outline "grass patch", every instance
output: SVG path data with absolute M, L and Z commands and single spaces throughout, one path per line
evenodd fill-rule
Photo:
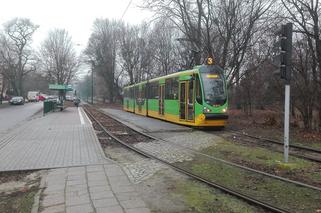
M 258 199 L 285 209 L 291 212 L 315 212 L 316 210 L 321 208 L 321 193 L 315 190 L 312 190 L 297 186 L 293 184 L 289 184 L 284 182 L 246 171 L 230 166 L 219 163 L 215 161 L 209 161 L 209 159 L 199 156 L 193 160 L 194 161 L 179 163 L 179 165 L 203 177 L 230 188 Z
M 319 149 L 321 150 L 321 143 L 320 139 L 312 137 L 305 138 L 305 137 L 301 136 L 305 133 L 301 131 L 290 131 L 290 145 L 292 144 L 301 145 L 314 148 Z M 244 130 L 250 134 L 255 135 L 259 135 L 264 136 L 267 138 L 273 139 L 279 141 L 283 141 L 283 136 L 284 138 L 283 131 L 280 129 L 269 129 L 257 128 L 253 128 L 255 129 L 250 129 Z
M 283 154 L 265 148 L 259 147 L 255 147 L 245 146 L 231 142 L 227 141 L 220 141 L 214 146 L 209 147 L 201 151 L 207 154 L 217 157 L 225 159 L 229 159 L 235 157 L 246 160 L 247 161 L 251 161 L 266 167 L 281 169 L 286 170 L 299 170 L 315 166 L 312 162 L 302 159 L 290 156 L 289 159 L 290 164 L 286 165 L 282 164 L 283 158 Z
M 242 201 L 235 198 L 226 194 L 222 193 L 217 190 L 213 190 L 199 183 L 192 181 L 186 182 L 178 182 L 175 184 L 176 188 L 174 193 L 182 195 L 185 202 L 188 205 L 190 212 L 201 213 L 227 212 L 236 213 L 240 212 L 245 213 L 258 212 L 259 210 Z
M 207 148 L 202 150 L 202 152 L 212 156 L 230 161 L 237 163 L 256 169 L 270 173 L 276 174 L 291 179 L 299 181 L 313 185 L 321 187 L 320 165 L 316 163 L 303 159 L 291 156 L 289 156 L 289 163 L 283 163 L 283 153 L 276 152 L 265 148 L 252 146 L 252 147 L 234 143 L 222 139 L 217 142 L 217 145 L 213 146 Z
M 320 170 L 316 172 L 314 172 L 314 173 L 310 175 L 311 179 L 317 182 L 321 182 L 321 170 Z
M 33 205 L 34 199 L 34 197 L 38 190 L 38 187 L 33 187 L 24 192 L 20 191 L 12 193 L 8 195 L 0 195 L 0 212 L 3 213 L 30 213 Z

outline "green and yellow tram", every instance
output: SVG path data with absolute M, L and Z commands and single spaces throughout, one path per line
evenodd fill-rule
M 226 82 L 223 70 L 219 66 L 210 64 L 197 66 L 190 70 L 182 71 L 161 77 L 131 85 L 124 88 L 123 110 L 141 115 L 147 116 L 189 126 L 215 126 L 224 127 L 228 117 L 227 113 L 228 101 Z M 209 57 L 208 61 L 213 61 Z

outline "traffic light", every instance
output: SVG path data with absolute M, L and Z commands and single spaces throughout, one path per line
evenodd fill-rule
M 280 62 L 281 60 L 280 69 L 281 79 L 285 79 L 288 85 L 291 77 L 291 68 L 292 48 L 292 31 L 293 27 L 292 23 L 287 23 L 286 25 L 282 25 L 281 32 L 281 47 Z

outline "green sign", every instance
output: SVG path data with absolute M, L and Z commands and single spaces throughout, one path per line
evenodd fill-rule
M 56 84 L 49 84 L 49 89 L 52 90 L 60 90 L 73 91 L 72 85 Z

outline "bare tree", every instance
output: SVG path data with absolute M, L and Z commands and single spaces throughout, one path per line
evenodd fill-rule
M 10 21 L 4 24 L 4 32 L 1 37 L 1 41 L 2 47 L 0 50 L 0 54 L 4 72 L 5 77 L 10 80 L 11 85 L 14 90 L 15 94 L 20 95 L 24 95 L 23 82 L 24 79 L 27 74 L 35 70 L 35 58 L 32 50 L 30 46 L 34 32 L 37 30 L 38 26 L 32 23 L 29 19 L 21 18 L 15 18 Z
M 0 67 L 0 103 L 1 105 L 4 97 L 4 94 L 7 87 L 7 83 L 6 78 L 5 80 L 3 73 L 2 75 L 1 64 Z
M 47 75 L 50 81 L 50 82 L 60 84 L 69 84 L 74 77 L 77 71 L 79 64 L 74 48 L 74 44 L 72 43 L 72 39 L 69 35 L 67 31 L 63 29 L 56 29 L 49 32 L 48 36 L 42 44 L 40 51 L 40 56 L 43 70 Z
M 135 83 L 138 78 L 137 76 L 139 69 L 140 56 L 139 43 L 140 38 L 139 33 L 139 29 L 137 26 L 123 25 L 121 29 L 120 45 L 120 49 L 121 65 L 122 69 L 128 74 L 130 83 L 131 84 Z
M 87 61 L 91 65 L 93 70 L 97 71 L 99 76 L 100 76 L 104 79 L 108 93 L 108 97 L 110 102 L 114 102 L 116 94 L 115 93 L 117 87 L 115 84 L 116 62 L 117 50 L 119 43 L 120 22 L 115 21 L 111 21 L 107 19 L 96 19 L 93 25 L 93 31 L 89 40 L 85 53 L 87 57 Z
M 319 113 L 319 125 L 321 125 L 321 69 L 321 22 L 320 18 L 321 14 L 321 2 L 318 0 L 314 1 L 306 0 L 295 1 L 291 0 L 282 0 L 282 4 L 286 9 L 287 13 L 286 19 L 294 23 L 294 32 L 297 33 L 296 40 L 295 50 L 293 72 L 293 84 L 298 94 L 301 94 L 295 101 L 296 106 L 302 114 L 304 122 L 305 128 L 310 129 L 312 128 L 313 115 L 312 115 L 314 110 L 318 109 Z
M 202 28 L 202 18 L 204 14 L 203 11 L 204 0 L 188 1 L 190 0 L 146 0 L 144 7 L 154 11 L 157 15 L 163 19 L 170 19 L 175 26 L 182 32 L 184 37 L 182 38 L 190 42 L 190 49 L 196 53 L 193 58 L 195 64 L 201 64 L 201 59 L 200 54 L 197 53 L 202 49 L 203 45 Z
M 227 76 L 231 84 L 238 83 L 241 77 L 240 74 L 244 64 L 244 59 L 250 47 L 258 41 L 253 35 L 262 32 L 267 25 L 264 26 L 263 19 L 266 23 L 269 16 L 267 13 L 272 6 L 272 1 L 261 0 L 241 1 L 233 0 L 229 1 L 217 0 L 199 0 L 195 1 L 185 0 L 160 0 L 152 1 L 146 0 L 145 7 L 153 11 L 161 17 L 169 18 L 174 24 L 183 34 L 186 41 L 190 42 L 190 50 L 201 53 L 194 55 L 195 64 L 200 64 L 202 61 L 202 57 L 213 56 L 220 65 L 227 70 Z
M 151 34 L 150 39 L 151 37 L 151 45 L 154 51 L 153 52 L 153 57 L 156 63 L 159 76 L 160 75 L 166 75 L 174 71 L 175 64 L 176 62 L 175 47 L 174 43 L 177 35 L 176 30 L 168 20 L 160 19 L 162 20 L 160 20 L 154 24 Z

